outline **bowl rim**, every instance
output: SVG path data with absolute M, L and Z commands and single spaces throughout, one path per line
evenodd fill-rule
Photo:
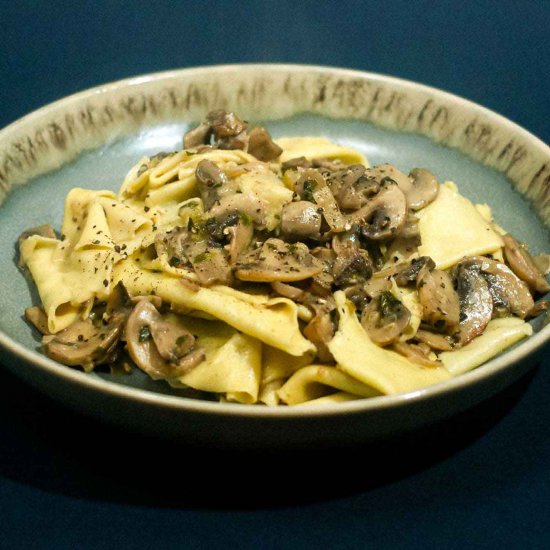
M 468 372 L 441 382 L 409 392 L 368 398 L 322 406 L 304 404 L 297 407 L 271 407 L 254 404 L 221 403 L 165 394 L 122 384 L 85 373 L 60 364 L 16 341 L 0 330 L 0 346 L 9 352 L 13 359 L 26 364 L 25 368 L 38 369 L 65 382 L 93 392 L 100 392 L 114 398 L 129 400 L 144 405 L 224 417 L 283 418 L 326 417 L 391 409 L 443 396 L 471 387 L 511 367 L 543 347 L 550 339 L 550 323 L 511 349 Z M 359 78 L 372 81 L 396 85 L 401 88 L 426 92 L 464 107 L 477 114 L 481 114 L 519 134 L 550 158 L 550 147 L 540 139 L 518 124 L 494 111 L 479 104 L 447 91 L 410 80 L 379 73 L 331 66 L 283 63 L 245 63 L 239 64 L 210 65 L 175 69 L 134 76 L 102 84 L 69 95 L 43 106 L 16 120 L 0 130 L 0 142 L 27 125 L 31 125 L 46 115 L 99 94 L 108 94 L 123 88 L 138 86 L 144 83 L 174 80 L 195 73 L 229 73 L 241 70 L 254 71 L 267 69 L 285 73 L 309 72 Z M 18 367 L 9 369 L 15 373 Z

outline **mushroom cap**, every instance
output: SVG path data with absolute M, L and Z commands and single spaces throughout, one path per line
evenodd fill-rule
M 541 293 L 545 293 L 550 290 L 550 286 L 543 274 L 538 268 L 533 259 L 525 248 L 509 234 L 502 236 L 504 244 L 504 252 L 507 262 L 514 273 L 529 286 L 529 288 L 535 292 Z
M 348 220 L 353 223 L 360 223 L 362 234 L 368 239 L 377 241 L 390 239 L 396 237 L 404 226 L 407 218 L 407 206 L 405 196 L 399 187 L 394 183 L 381 186 L 380 191 L 361 208 L 348 216 Z
M 424 269 L 419 275 L 417 279 L 417 285 L 419 300 L 423 310 L 422 318 L 425 322 L 439 330 L 448 332 L 459 324 L 460 316 L 460 305 L 458 293 L 454 289 L 453 280 L 447 272 L 436 269 Z M 424 266 L 430 264 L 428 261 Z M 422 265 L 419 261 L 418 265 Z
M 415 211 L 423 208 L 435 200 L 439 191 L 439 185 L 434 175 L 428 170 L 420 168 L 414 168 L 409 174 L 409 179 L 411 183 L 409 187 L 405 192 L 408 206 L 411 210 Z
M 242 257 L 236 265 L 235 276 L 238 280 L 254 282 L 271 282 L 275 281 L 288 282 L 294 282 L 310 278 L 322 271 L 322 264 L 309 251 L 308 247 L 302 243 L 289 244 L 279 239 L 271 238 L 265 241 L 261 247 Z
M 296 201 L 285 204 L 282 209 L 281 216 L 281 231 L 287 237 L 292 237 L 298 240 L 311 238 L 316 239 L 320 238 L 320 234 L 322 218 L 317 206 L 313 203 L 308 201 Z
M 410 322 L 411 314 L 407 307 L 389 291 L 384 291 L 370 302 L 363 310 L 361 317 L 361 324 L 373 342 L 381 346 L 385 346 L 397 341 L 403 333 Z
M 140 300 L 129 315 L 125 330 L 125 338 L 130 356 L 137 366 L 155 380 L 181 376 L 190 370 L 204 359 L 204 351 L 194 348 L 195 338 L 183 327 L 176 323 L 165 320 L 152 303 L 146 300 Z
M 483 332 L 492 317 L 493 309 L 493 302 L 487 281 L 480 273 L 480 264 L 464 262 L 457 265 L 455 269 L 455 277 L 460 304 L 459 342 L 464 345 Z

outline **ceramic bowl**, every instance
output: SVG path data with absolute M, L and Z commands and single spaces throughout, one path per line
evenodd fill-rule
M 418 165 L 431 169 L 439 180 L 453 180 L 472 201 L 490 203 L 497 221 L 538 253 L 548 249 L 546 226 L 550 219 L 550 149 L 533 135 L 506 119 L 478 105 L 445 92 L 411 82 L 380 75 L 335 68 L 289 65 L 233 65 L 179 70 L 134 78 L 94 88 L 55 102 L 23 118 L 0 132 L 0 252 L 4 260 L 0 266 L 0 345 L 3 365 L 52 397 L 76 409 L 130 429 L 199 444 L 244 448 L 249 447 L 287 448 L 347 444 L 392 436 L 436 422 L 465 410 L 498 393 L 533 367 L 550 333 L 540 319 L 534 323 L 534 335 L 470 373 L 412 393 L 361 400 L 324 407 L 275 408 L 207 402 L 181 398 L 163 382 L 153 382 L 139 372 L 129 376 L 86 374 L 51 361 L 38 351 L 39 342 L 22 317 L 23 309 L 37 299 L 32 287 L 16 268 L 16 240 L 22 230 L 45 222 L 60 227 L 64 195 L 74 186 L 117 189 L 128 168 L 145 154 L 180 148 L 183 131 L 215 107 L 232 110 L 247 119 L 264 123 L 274 135 L 322 135 L 362 150 L 372 164 L 388 161 L 406 171 Z

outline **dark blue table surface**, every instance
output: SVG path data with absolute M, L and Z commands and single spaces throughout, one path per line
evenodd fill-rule
M 546 548 L 550 546 L 550 352 L 544 354 L 539 368 L 498 397 L 444 425 L 375 447 L 287 455 L 233 454 L 188 449 L 141 436 L 126 434 L 62 408 L 0 368 L 0 548 L 379 548 Z M 292 62 L 342 66 L 389 74 L 439 87 L 491 107 L 550 143 L 550 2 L 544 0 L 504 1 L 347 1 L 165 2 L 82 1 L 78 2 L 1 2 L 0 7 L 0 127 L 49 102 L 81 89 L 132 75 L 180 67 L 239 62 Z

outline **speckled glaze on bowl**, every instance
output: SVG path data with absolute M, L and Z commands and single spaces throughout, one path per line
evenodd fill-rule
M 440 180 L 454 180 L 470 199 L 491 204 L 497 221 L 538 252 L 547 251 L 550 214 L 550 148 L 519 126 L 478 105 L 436 89 L 385 76 L 335 68 L 291 65 L 237 65 L 178 70 L 125 80 L 76 94 L 36 111 L 0 131 L 0 222 L 2 262 L 0 266 L 0 351 L 4 365 L 36 387 L 71 407 L 130 429 L 198 444 L 242 448 L 258 447 L 284 449 L 355 443 L 391 436 L 439 421 L 465 410 L 498 393 L 535 365 L 541 350 L 550 337 L 550 329 L 537 320 L 533 336 L 474 371 L 448 381 L 411 393 L 349 402 L 323 408 L 274 408 L 197 401 L 181 397 L 162 382 L 153 382 L 144 375 L 116 376 L 96 373 L 89 375 L 57 364 L 38 352 L 38 341 L 22 318 L 23 309 L 37 298 L 33 289 L 17 269 L 15 243 L 21 230 L 44 222 L 60 227 L 65 193 L 74 186 L 117 189 L 126 171 L 144 154 L 179 148 L 183 131 L 213 108 L 231 109 L 250 120 L 265 122 L 273 135 L 323 135 L 362 150 L 373 164 L 389 161 L 406 171 L 418 165 L 431 169 Z

